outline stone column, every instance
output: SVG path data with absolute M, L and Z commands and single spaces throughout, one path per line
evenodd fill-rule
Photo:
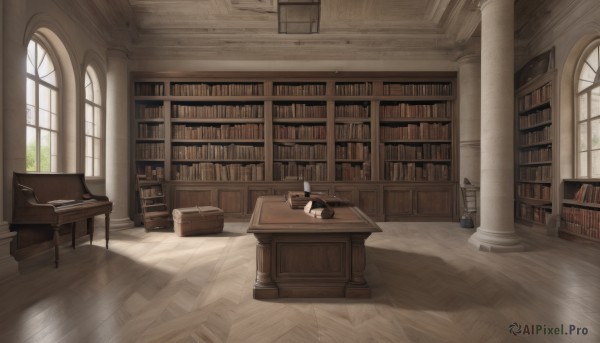
M 514 176 L 513 172 L 514 88 L 513 78 L 514 72 L 514 2 L 505 0 L 482 0 L 481 5 L 482 19 L 481 50 L 481 199 L 481 223 L 476 232 L 469 239 L 469 243 L 480 250 L 497 252 L 506 251 L 523 251 L 524 247 L 514 229 Z
M 466 177 L 472 183 L 476 185 L 480 185 L 481 149 L 481 70 L 480 57 L 479 52 L 466 54 L 458 59 L 458 80 L 460 93 L 459 104 L 460 142 L 459 181 L 461 185 Z M 472 218 L 476 227 L 479 223 L 479 205 L 477 205 L 478 211 Z M 460 199 L 461 214 L 463 205 Z
M 129 141 L 128 108 L 128 59 L 125 49 L 110 49 L 107 53 L 107 88 L 106 111 L 106 194 L 113 203 L 113 210 L 110 221 L 110 228 L 115 229 L 121 229 L 133 227 L 133 221 L 129 218 L 128 205 L 130 188 L 129 183 L 129 166 L 128 145 Z
M 0 116 L 0 181 L 0 193 L 4 194 L 0 198 L 0 282 L 18 273 L 18 264 L 10 254 L 10 243 L 16 234 L 9 231 L 8 222 L 12 208 L 12 170 L 23 171 L 25 164 L 25 85 L 26 69 L 25 65 L 26 53 L 26 48 L 23 43 L 22 36 L 24 29 L 25 2 L 20 0 L 5 0 L 0 2 L 0 108 L 2 112 Z

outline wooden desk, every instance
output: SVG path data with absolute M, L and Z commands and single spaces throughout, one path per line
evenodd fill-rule
M 256 280 L 253 293 L 255 299 L 262 299 L 284 297 L 370 297 L 370 289 L 364 276 L 366 264 L 365 241 L 372 232 L 382 232 L 378 225 L 356 207 L 335 207 L 335 216 L 331 219 L 318 219 L 310 216 L 300 209 L 291 209 L 282 196 L 265 196 L 258 199 L 247 232 L 253 233 L 258 241 L 256 259 L 257 263 Z

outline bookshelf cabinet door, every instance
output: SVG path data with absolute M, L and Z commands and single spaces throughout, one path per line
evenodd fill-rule
M 386 220 L 396 220 L 413 215 L 413 192 L 411 188 L 388 188 L 384 190 L 384 197 L 383 202 Z
M 218 201 L 218 207 L 222 209 L 225 214 L 239 215 L 243 215 L 244 203 L 244 189 L 220 189 L 217 191 Z
M 178 189 L 176 188 L 173 193 L 174 193 L 174 204 L 173 208 L 181 208 L 199 206 L 217 206 L 215 202 L 212 201 L 212 193 L 213 193 L 211 189 Z
M 447 187 L 436 187 L 434 188 L 427 188 L 417 189 L 415 193 L 416 210 L 415 213 L 417 216 L 434 217 L 442 217 L 447 218 L 452 217 L 452 205 L 453 193 L 451 188 Z

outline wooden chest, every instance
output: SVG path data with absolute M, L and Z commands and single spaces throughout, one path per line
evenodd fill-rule
M 216 207 L 210 206 L 200 206 L 196 207 L 192 207 L 176 209 L 173 210 L 174 232 L 180 236 L 186 236 L 200 234 L 206 234 L 219 233 L 223 231 L 224 219 L 224 214 L 222 210 Z

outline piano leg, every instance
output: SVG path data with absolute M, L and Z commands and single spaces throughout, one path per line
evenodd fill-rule
M 105 235 L 106 245 L 106 249 L 108 249 L 109 237 L 109 231 L 110 217 L 110 213 L 105 213 Z
M 92 245 L 94 232 L 94 219 L 93 217 L 87 219 L 87 224 L 86 222 L 87 227 L 90 237 L 90 245 Z
M 75 249 L 76 231 L 76 223 L 72 223 L 71 225 L 72 241 L 72 248 Z
M 57 224 L 56 226 L 53 226 L 54 233 L 53 238 L 55 253 L 55 268 L 58 268 L 59 262 L 59 234 L 60 228 Z

